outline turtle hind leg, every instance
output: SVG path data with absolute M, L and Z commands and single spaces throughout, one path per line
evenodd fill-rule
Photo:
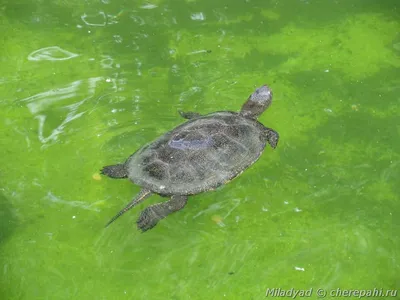
M 117 164 L 115 165 L 111 165 L 103 167 L 101 171 L 100 170 L 101 174 L 108 176 L 112 178 L 127 178 L 128 176 L 126 169 L 124 164 Z
M 196 118 L 202 116 L 198 113 L 194 112 L 187 112 L 179 111 L 179 113 L 183 118 L 188 119 Z
M 137 228 L 144 232 L 154 227 L 158 222 L 160 220 L 166 217 L 170 214 L 177 211 L 183 209 L 187 202 L 189 196 L 177 195 L 173 195 L 168 201 L 152 205 L 148 207 L 142 211 L 137 222 Z

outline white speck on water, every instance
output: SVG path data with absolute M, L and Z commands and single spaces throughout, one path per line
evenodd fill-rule
M 115 119 L 113 119 L 107 122 L 107 126 L 111 127 L 112 126 L 118 125 L 118 121 Z
M 295 209 L 294 207 L 294 211 L 297 212 L 301 212 L 302 210 L 296 207 Z
M 205 17 L 202 12 L 198 13 L 195 13 L 191 15 L 191 19 L 194 20 L 201 20 L 199 21 L 205 20 Z
M 294 269 L 298 271 L 303 271 L 304 273 L 305 269 L 304 268 L 298 267 L 295 266 Z
M 179 66 L 175 64 L 171 67 L 171 69 L 172 73 L 177 74 L 179 71 Z
M 114 41 L 117 43 L 122 43 L 123 39 L 120 35 L 113 35 Z
M 166 186 L 162 185 L 158 188 L 163 189 L 165 189 L 165 187 Z
M 268 209 L 263 206 L 262 209 L 262 211 L 266 212 L 269 211 Z
M 110 81 L 111 83 L 111 79 L 109 78 L 108 77 L 105 81 L 109 83 Z
M 89 35 L 91 32 L 89 29 L 88 31 Z
M 307 167 L 305 170 L 306 171 L 308 171 Z
M 328 113 L 332 113 L 333 112 L 332 109 L 326 108 L 323 110 Z
M 142 5 L 141 8 L 144 9 L 152 9 L 157 8 L 157 5 L 151 4 L 144 4 L 146 5 Z
M 75 219 L 76 217 L 77 216 L 72 216 L 72 219 Z
M 76 27 L 78 28 L 82 28 L 83 26 L 78 24 Z
M 327 69 L 323 71 L 326 72 L 326 73 L 330 71 L 331 70 Z
M 290 203 L 287 201 L 282 202 L 286 205 Z

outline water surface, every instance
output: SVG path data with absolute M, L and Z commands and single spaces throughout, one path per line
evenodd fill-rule
M 1 267 L 0 294 L 7 299 L 264 299 L 267 288 L 380 289 L 400 289 L 400 153 L 399 125 L 400 85 L 400 9 L 398 1 L 346 0 L 226 1 L 79 1 L 6 1 L 0 4 L 1 31 L 0 120 L 1 153 L 0 158 L 0 259 Z M 238 110 L 254 89 L 268 83 L 274 92 L 273 104 L 258 120 L 278 131 L 281 138 L 276 150 L 267 148 L 258 162 L 231 183 L 215 191 L 191 197 L 185 209 L 172 215 L 143 235 L 135 229 L 135 221 L 145 206 L 165 200 L 155 195 L 104 229 L 105 223 L 141 189 L 127 181 L 99 177 L 98 171 L 105 165 L 121 162 L 141 146 L 183 122 L 177 110 L 205 113 L 222 110 Z

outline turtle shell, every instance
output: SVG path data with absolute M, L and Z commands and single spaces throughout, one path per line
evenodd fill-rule
M 125 164 L 129 179 L 138 185 L 162 195 L 190 195 L 214 189 L 237 176 L 241 173 L 258 159 L 266 145 L 265 127 L 256 120 L 246 118 L 235 112 L 217 112 L 191 119 L 138 150 L 128 158 Z

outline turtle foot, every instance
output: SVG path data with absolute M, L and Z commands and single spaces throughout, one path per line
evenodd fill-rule
M 143 232 L 144 232 L 154 227 L 158 222 L 161 218 L 150 208 L 152 207 L 148 207 L 142 211 L 137 222 L 137 228 Z

